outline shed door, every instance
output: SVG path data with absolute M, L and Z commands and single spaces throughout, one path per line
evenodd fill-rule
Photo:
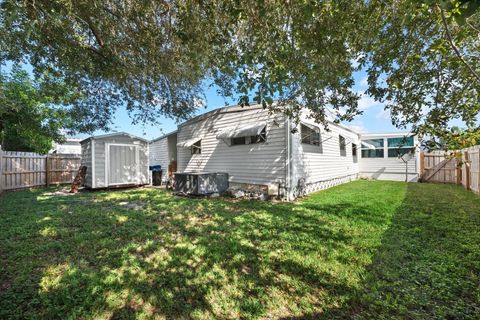
M 137 183 L 138 167 L 137 146 L 117 145 L 110 145 L 108 158 L 109 164 L 109 170 L 108 185 L 127 184 L 133 183 Z

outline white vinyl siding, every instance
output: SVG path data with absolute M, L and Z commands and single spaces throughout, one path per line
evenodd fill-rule
M 89 187 L 93 187 L 92 184 L 93 179 L 92 174 L 92 162 L 93 164 L 92 157 L 92 146 L 91 141 L 86 141 L 88 142 L 84 142 L 81 146 L 81 165 L 87 167 L 86 175 L 84 184 Z
M 150 165 L 160 165 L 162 169 L 162 181 L 164 182 L 168 180 L 168 167 L 171 162 L 177 160 L 177 133 L 173 133 L 150 143 L 149 148 L 150 148 L 149 155 Z
M 304 178 L 307 184 L 358 174 L 359 168 L 357 158 L 352 156 L 352 143 L 358 144 L 358 135 L 342 127 L 331 124 L 329 126 L 330 131 L 326 131 L 321 125 L 315 123 L 302 115 L 302 122 L 306 122 L 320 127 L 320 146 L 301 143 L 301 135 L 298 133 L 292 134 L 292 187 L 296 186 L 299 179 Z M 339 147 L 340 143 L 340 136 L 345 137 L 345 156 L 341 156 Z
M 118 136 L 111 136 L 103 138 L 98 138 L 87 140 L 82 143 L 82 154 L 88 154 L 89 150 L 94 144 L 94 155 L 87 158 L 84 162 L 87 167 L 87 174 L 89 173 L 88 168 L 92 168 L 94 162 L 94 168 L 95 172 L 90 175 L 90 180 L 88 177 L 85 184 L 87 187 L 94 188 L 103 188 L 113 184 L 107 184 L 107 179 L 106 172 L 108 172 L 109 168 L 106 157 L 107 144 L 132 144 L 138 146 L 138 157 L 139 169 L 134 184 L 149 184 L 149 176 L 148 165 L 149 161 L 148 156 L 148 143 L 145 141 L 118 134 Z M 90 181 L 92 177 L 96 181 Z
M 194 138 L 201 138 L 201 154 L 191 154 L 191 149 L 179 146 L 177 150 L 178 154 L 178 172 L 191 172 L 195 171 L 216 172 L 228 172 L 230 182 L 266 185 L 272 183 L 280 183 L 285 181 L 285 162 L 286 142 L 285 121 L 283 115 L 275 115 L 269 116 L 267 111 L 257 107 L 231 107 L 226 110 L 222 109 L 179 126 L 177 139 L 179 143 Z M 266 121 L 266 142 L 262 143 L 230 146 L 230 141 L 225 141 L 216 137 L 220 132 L 230 128 L 236 128 L 264 121 Z
M 369 134 L 367 135 L 362 135 L 361 140 L 365 142 L 369 142 L 373 140 L 383 139 L 383 157 L 371 158 L 362 157 L 359 162 L 360 164 L 360 176 L 363 177 L 384 180 L 391 180 L 404 181 L 406 173 L 406 166 L 404 162 L 397 157 L 388 157 L 388 138 L 396 138 L 401 137 L 401 134 L 379 135 Z M 419 149 L 414 151 L 412 159 L 408 160 L 408 181 L 416 181 L 418 178 L 419 165 L 418 160 Z M 414 146 L 416 142 L 414 137 Z

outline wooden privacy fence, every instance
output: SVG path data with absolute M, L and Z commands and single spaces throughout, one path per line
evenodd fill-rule
M 0 148 L 0 192 L 7 190 L 12 190 L 56 184 L 71 183 L 74 179 L 77 172 L 80 166 L 81 158 L 79 155 L 65 154 L 56 154 L 42 155 L 34 153 L 9 151 L 2 151 Z
M 448 152 L 441 152 L 421 153 L 420 161 L 421 173 L 421 179 L 426 182 L 451 183 L 461 185 L 467 189 L 480 193 L 480 145 L 460 150 L 460 156 L 458 159 L 454 157 L 450 157 Z

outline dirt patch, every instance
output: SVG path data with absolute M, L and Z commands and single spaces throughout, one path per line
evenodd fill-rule
M 119 205 L 126 208 L 130 209 L 139 210 L 145 207 L 146 205 L 146 203 L 142 202 L 120 202 Z

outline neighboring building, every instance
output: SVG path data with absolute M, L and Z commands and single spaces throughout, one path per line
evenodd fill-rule
M 373 179 L 405 181 L 408 172 L 408 181 L 417 181 L 420 170 L 418 161 L 421 148 L 415 147 L 419 144 L 416 136 L 405 136 L 405 133 L 387 133 L 383 134 L 360 134 L 361 144 L 360 177 L 373 178 Z
M 403 138 L 404 133 L 377 135 L 360 134 L 344 126 L 330 123 L 327 131 L 320 125 L 311 120 L 306 112 L 302 113 L 300 122 L 297 126 L 283 114 L 271 114 L 260 106 L 241 107 L 233 106 L 218 109 L 196 117 L 179 125 L 178 131 L 150 142 L 152 150 L 150 158 L 162 165 L 173 159 L 177 160 L 177 172 L 228 172 L 231 188 L 251 189 L 256 188 L 273 195 L 282 195 L 292 200 L 298 196 L 363 177 L 380 179 L 405 180 L 405 166 L 402 160 L 392 156 L 394 152 L 398 152 L 399 138 Z M 414 149 L 413 157 L 408 159 L 409 181 L 415 181 L 418 177 L 417 151 L 415 147 L 417 140 L 413 138 L 414 145 L 400 150 Z M 172 147 L 175 138 L 177 141 L 176 148 Z M 407 138 L 408 143 L 413 139 Z M 381 145 L 384 150 L 380 151 Z
M 157 165 L 161 165 L 162 175 L 162 182 L 167 182 L 169 174 L 168 169 L 170 165 L 174 165 L 177 160 L 177 131 L 174 131 L 167 134 L 154 140 L 150 141 L 149 148 L 149 158 L 150 166 Z
M 68 138 L 62 143 L 54 143 L 53 149 L 49 152 L 51 153 L 62 154 L 81 154 L 81 145 L 80 143 L 81 139 L 78 139 Z
M 81 141 L 82 153 L 82 165 L 87 166 L 87 172 L 85 186 L 91 188 L 99 188 L 140 185 L 144 185 L 149 183 L 149 176 L 148 141 L 144 139 L 122 132 L 114 133 L 90 137 Z

